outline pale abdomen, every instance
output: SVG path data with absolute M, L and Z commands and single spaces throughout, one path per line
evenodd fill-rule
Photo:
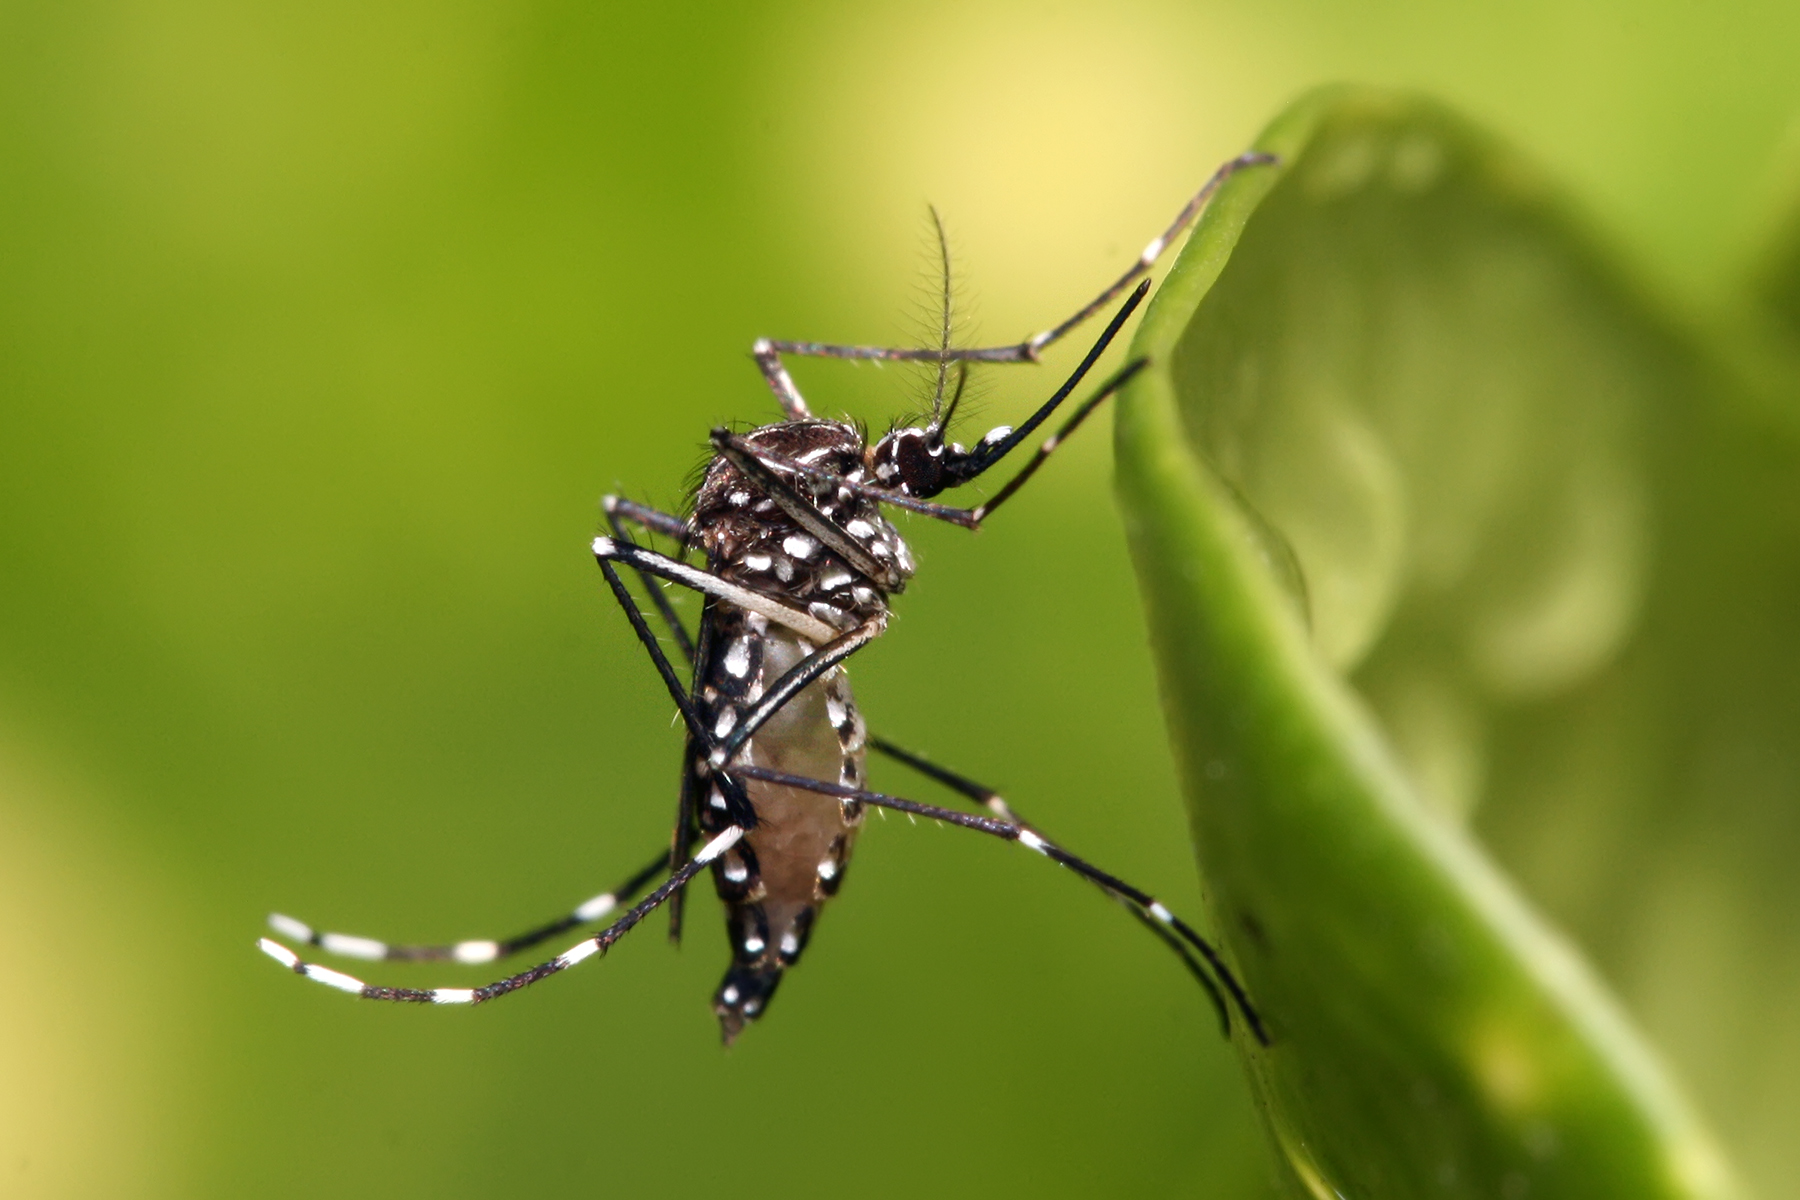
M 756 812 L 757 826 L 713 867 L 715 884 L 725 908 L 733 961 L 713 1002 L 727 1042 L 765 1009 L 784 971 L 802 955 L 821 907 L 840 887 L 863 812 L 859 804 L 759 780 L 743 781 Z M 790 700 L 748 741 L 740 760 L 773 771 L 861 788 L 863 781 L 865 731 L 844 673 L 838 668 Z M 702 705 L 706 721 L 717 724 L 728 708 L 736 714 L 753 705 L 766 688 L 817 648 L 788 630 L 763 628 L 758 617 L 721 615 Z M 702 809 L 702 827 L 723 826 L 724 816 L 708 789 Z

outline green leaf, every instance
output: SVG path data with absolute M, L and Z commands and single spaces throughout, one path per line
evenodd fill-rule
M 1333 89 L 1303 100 L 1260 140 L 1281 165 L 1239 173 L 1219 193 L 1152 304 L 1135 346 L 1153 362 L 1121 399 L 1117 425 L 1118 485 L 1155 644 L 1168 719 L 1216 927 L 1274 1039 L 1268 1048 L 1236 1038 L 1292 1192 L 1319 1197 L 1726 1197 L 1737 1193 L 1721 1154 L 1581 955 L 1543 922 L 1463 827 L 1497 766 L 1488 743 L 1494 718 L 1574 694 L 1619 663 L 1644 618 L 1653 571 L 1656 447 L 1702 387 L 1703 370 L 1633 295 L 1527 165 L 1435 106 L 1392 95 Z

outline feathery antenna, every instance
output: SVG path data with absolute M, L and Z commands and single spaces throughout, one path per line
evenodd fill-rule
M 952 277 L 947 233 L 941 215 L 934 205 L 928 205 L 939 245 L 942 283 L 941 302 L 941 325 L 936 380 L 933 399 L 931 428 L 941 433 L 944 419 L 943 403 L 948 380 L 952 331 Z M 962 391 L 959 382 L 958 395 Z

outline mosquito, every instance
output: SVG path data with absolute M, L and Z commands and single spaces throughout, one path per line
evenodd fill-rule
M 498 999 L 605 952 L 659 906 L 670 908 L 671 938 L 679 940 L 685 887 L 708 870 L 722 904 L 733 957 L 712 1002 L 726 1045 L 766 1011 L 787 970 L 800 961 L 822 908 L 841 888 L 867 809 L 895 810 L 1021 844 L 1101 889 L 1159 937 L 1203 987 L 1229 1037 L 1235 1010 L 1258 1043 L 1268 1044 L 1266 1026 L 1217 949 L 1152 895 L 1056 844 L 993 790 L 869 733 L 850 688 L 845 662 L 885 632 L 890 603 L 915 573 L 915 561 L 883 507 L 899 508 L 975 531 L 1027 482 L 1089 415 L 1147 365 L 1142 359 L 1127 363 L 1086 397 L 1003 486 L 974 507 L 952 507 L 931 499 L 983 477 L 1036 432 L 1077 389 L 1149 291 L 1148 271 L 1230 175 L 1275 160 L 1252 152 L 1223 164 L 1117 280 L 1064 322 L 1014 345 L 957 349 L 950 341 L 948 251 L 944 251 L 944 326 L 936 348 L 902 348 L 758 339 L 751 353 L 784 418 L 739 434 L 719 427 L 686 517 L 611 495 L 602 500 L 609 530 L 591 545 L 605 582 L 665 685 L 685 727 L 684 769 L 671 845 L 620 884 L 538 927 L 506 939 L 409 946 L 321 930 L 279 913 L 268 920 L 276 934 L 337 956 L 376 961 L 494 962 L 610 916 L 608 926 L 526 971 L 474 988 L 381 987 L 310 961 L 269 937 L 258 944 L 267 955 L 294 973 L 366 999 L 443 1005 L 478 1004 Z M 870 440 L 855 425 L 814 416 L 784 365 L 783 356 L 935 363 L 936 383 L 929 421 Z M 1076 369 L 1021 426 L 992 428 L 973 448 L 945 440 L 972 363 L 1026 363 L 1121 297 L 1125 297 Z M 864 763 L 872 749 L 967 799 L 978 812 L 924 803 L 867 789 Z M 685 681 L 620 572 L 635 573 L 690 673 Z M 702 598 L 697 630 L 690 635 L 658 581 L 690 589 Z M 633 540 L 633 531 L 667 538 L 675 551 L 665 555 Z

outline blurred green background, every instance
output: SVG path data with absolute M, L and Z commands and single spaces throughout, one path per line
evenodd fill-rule
M 1696 321 L 1731 320 L 1800 146 L 1800 10 L 1679 4 L 746 5 L 255 5 L 168 1 L 0 8 L 0 915 L 0 1196 L 289 1196 L 348 1186 L 391 1195 L 1262 1194 L 1268 1171 L 1245 1089 L 1193 985 L 1113 908 L 1028 856 L 934 827 L 876 823 L 844 892 L 769 1017 L 725 1055 L 707 1004 L 726 952 L 705 896 L 679 954 L 651 927 L 583 971 L 481 1012 L 377 1008 L 284 978 L 251 949 L 269 908 L 376 937 L 439 939 L 510 932 L 607 886 L 666 838 L 679 749 L 668 706 L 585 552 L 604 490 L 676 506 L 710 424 L 773 414 L 745 351 L 755 336 L 910 340 L 930 276 L 925 204 L 944 210 L 959 254 L 970 339 L 1013 340 L 1076 307 L 1297 90 L 1331 77 L 1426 87 L 1522 145 L 1568 185 L 1644 278 Z M 923 570 L 887 638 L 857 662 L 858 693 L 875 728 L 997 785 L 1054 834 L 1193 911 L 1199 904 L 1100 432 L 1090 431 L 981 536 L 911 523 Z M 1593 945 L 1629 1004 L 1673 1057 L 1753 1184 L 1778 1196 L 1796 1161 L 1782 1143 L 1800 1101 L 1744 1112 L 1742 1080 L 1706 1054 L 1708 1008 L 1614 967 L 1629 955 Z M 921 397 L 907 372 L 812 363 L 795 372 L 817 408 L 883 423 Z M 982 419 L 1010 422 L 1054 382 L 1055 365 L 985 377 Z M 1743 942 L 1743 969 L 1784 995 L 1797 966 Z M 369 969 L 383 981 L 467 984 L 487 971 Z M 877 785 L 930 793 L 881 765 Z M 1791 1021 L 1766 1057 L 1793 1061 Z

